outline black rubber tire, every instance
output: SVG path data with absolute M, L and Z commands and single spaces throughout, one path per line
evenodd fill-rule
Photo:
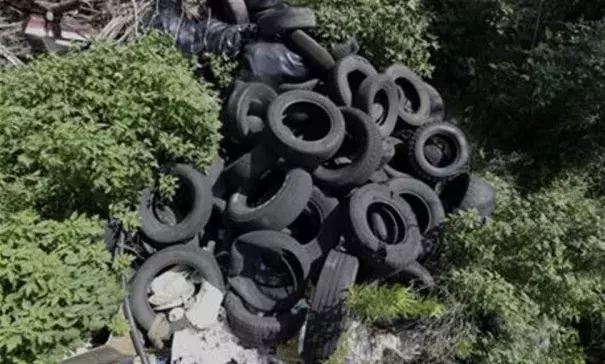
M 305 313 L 302 309 L 294 313 L 287 311 L 279 313 L 275 316 L 260 316 L 248 310 L 244 305 L 243 300 L 230 291 L 226 296 L 224 302 L 224 307 L 226 311 L 228 321 L 233 333 L 245 344 L 253 347 L 266 346 L 273 347 L 293 337 L 299 331 L 305 320 Z
M 232 141 L 239 143 L 250 141 L 255 134 L 257 135 L 262 131 L 264 124 L 258 125 L 254 117 L 264 119 L 268 108 L 270 104 L 277 96 L 277 92 L 269 86 L 263 83 L 255 82 L 250 82 L 234 90 L 227 101 L 226 106 L 226 124 L 228 132 Z
M 406 142 L 396 137 L 388 137 L 384 140 L 393 146 L 394 151 L 394 155 L 387 163 L 384 167 L 383 167 L 387 175 L 391 178 L 401 178 L 410 177 L 411 168 L 407 160 L 407 153 Z
M 281 0 L 246 0 L 246 4 L 250 12 L 255 12 L 263 10 L 270 9 L 283 5 L 283 1 Z
M 496 201 L 495 191 L 491 185 L 483 179 L 477 176 L 471 175 L 463 173 L 447 183 L 441 194 L 441 198 L 448 207 L 448 211 L 454 212 L 458 210 L 462 211 L 476 209 L 480 217 L 490 217 L 493 213 L 495 209 L 495 199 Z
M 251 21 L 255 23 L 261 18 L 270 13 L 287 8 L 288 6 L 282 2 L 278 2 L 275 6 L 264 9 L 260 9 L 256 11 L 250 11 L 250 17 Z
M 421 181 L 413 178 L 399 178 L 391 180 L 387 183 L 387 187 L 403 199 L 410 205 L 416 216 L 420 231 L 423 235 L 438 229 L 445 219 L 445 213 L 443 205 L 437 193 L 430 187 Z
M 444 121 L 446 112 L 444 100 L 438 91 L 430 84 L 425 82 L 426 87 L 429 95 L 430 101 L 431 106 L 430 117 L 431 122 L 440 122 Z
M 149 286 L 153 280 L 159 273 L 165 269 L 175 265 L 185 265 L 198 271 L 206 281 L 225 294 L 225 289 L 221 272 L 218 264 L 212 253 L 190 245 L 179 245 L 166 248 L 158 252 L 153 255 L 143 263 L 134 276 L 130 289 L 129 298 L 135 320 L 145 331 L 149 330 L 155 317 L 155 313 L 150 305 L 148 301 L 148 290 Z
M 373 121 L 378 125 L 380 132 L 383 137 L 389 136 L 394 130 L 396 125 L 399 107 L 399 97 L 397 91 L 397 87 L 393 81 L 387 76 L 382 74 L 367 77 L 361 84 L 354 98 L 354 106 L 360 109 L 370 116 L 372 113 L 372 109 L 376 102 L 377 97 L 381 92 L 387 97 L 380 103 L 384 110 L 382 115 L 377 115 Z
M 267 114 L 267 125 L 266 142 L 273 147 L 276 153 L 291 163 L 310 169 L 314 169 L 321 163 L 331 158 L 337 151 L 343 142 L 345 131 L 344 117 L 334 103 L 324 96 L 311 91 L 301 90 L 294 90 L 279 95 L 270 105 Z M 324 115 L 307 115 L 311 120 L 304 121 L 294 120 L 298 125 L 313 122 L 324 122 L 330 128 L 322 136 L 310 141 L 295 137 L 293 131 L 286 126 L 288 111 L 290 107 L 299 106 L 314 105 L 316 111 Z M 299 110 L 303 113 L 307 110 Z
M 192 190 L 192 196 L 189 197 L 192 202 L 191 208 L 183 218 L 174 225 L 169 225 L 162 222 L 156 215 L 154 206 L 155 194 L 155 189 L 151 188 L 144 190 L 140 199 L 139 212 L 141 223 L 141 232 L 150 240 L 159 244 L 173 244 L 189 240 L 203 229 L 210 218 L 212 207 L 212 193 L 210 179 L 205 176 L 190 165 L 178 164 L 168 170 L 170 174 L 175 176 Z
M 274 312 L 291 308 L 300 298 L 305 288 L 304 283 L 308 277 L 310 269 L 311 259 L 306 249 L 301 246 L 298 241 L 284 233 L 268 230 L 259 230 L 244 234 L 235 239 L 232 245 L 229 278 L 230 289 L 238 295 L 249 307 L 262 312 Z M 266 258 L 273 255 L 277 260 L 276 254 L 286 259 L 296 275 L 291 278 L 299 283 L 298 289 L 295 293 L 286 287 L 279 287 L 278 292 L 270 296 L 261 291 L 255 280 L 256 265 L 261 257 Z
M 408 68 L 399 64 L 395 64 L 385 70 L 385 74 L 389 76 L 401 89 L 404 95 L 408 99 L 413 98 L 413 110 L 409 111 L 404 107 L 404 103 L 400 99 L 399 117 L 404 123 L 414 127 L 422 125 L 430 120 L 431 102 L 428 91 L 423 80 L 418 75 Z
M 382 156 L 378 169 L 382 169 L 383 168 L 392 160 L 395 155 L 395 146 L 397 139 L 392 137 L 388 137 L 382 140 Z
M 244 231 L 259 230 L 275 230 L 279 231 L 285 228 L 293 222 L 300 214 L 308 203 L 312 193 L 312 180 L 310 175 L 305 171 L 301 169 L 294 169 L 287 172 L 284 182 L 278 191 L 268 200 L 258 206 L 252 207 L 248 205 L 248 196 L 257 186 L 260 181 L 254 184 L 249 184 L 239 191 L 233 194 L 229 200 L 227 211 L 230 220 L 234 222 L 238 228 Z
M 340 109 L 345 121 L 345 130 L 354 140 L 360 144 L 359 150 L 353 157 L 352 163 L 342 168 L 332 169 L 323 165 L 318 167 L 312 174 L 317 184 L 323 187 L 333 189 L 337 189 L 356 186 L 365 183 L 379 167 L 382 156 L 382 141 L 377 125 L 373 123 L 368 115 L 357 109 L 349 107 L 345 107 Z
M 222 177 L 231 189 L 236 189 L 247 184 L 251 183 L 277 164 L 279 158 L 273 154 L 262 145 L 258 145 L 249 152 L 245 154 L 225 168 Z
M 316 71 L 321 75 L 324 75 L 334 67 L 335 61 L 329 51 L 321 45 L 306 32 L 302 30 L 295 30 L 286 36 L 285 43 L 290 49 L 301 56 L 306 65 L 310 68 Z
M 357 92 L 362 82 L 368 77 L 378 74 L 376 70 L 368 60 L 358 55 L 349 55 L 339 60 L 332 69 L 329 74 L 329 84 L 331 97 L 338 106 L 352 106 L 353 98 Z
M 349 313 L 347 302 L 349 290 L 355 283 L 359 267 L 359 260 L 355 257 L 332 249 L 328 255 L 321 271 L 312 301 L 306 324 L 302 356 L 306 363 L 314 364 L 331 356 L 337 348 L 346 325 L 346 320 Z
M 337 198 L 327 197 L 319 188 L 314 187 L 310 200 L 305 210 L 289 227 L 291 234 L 303 247 L 306 251 L 311 261 L 311 271 L 310 276 L 314 280 L 319 272 L 327 253 L 339 243 L 340 237 L 340 227 L 339 229 L 340 217 Z M 309 229 L 308 223 L 303 225 L 306 221 L 304 214 L 311 215 L 316 218 L 317 232 L 311 239 L 300 233 Z
M 431 123 L 418 128 L 410 140 L 408 147 L 408 160 L 418 177 L 428 182 L 433 182 L 451 178 L 461 173 L 467 167 L 470 152 L 468 142 L 463 132 L 459 128 L 452 124 L 446 123 Z M 453 162 L 443 167 L 432 165 L 426 157 L 424 147 L 427 141 L 433 136 L 440 136 L 446 138 L 454 146 L 456 156 Z
M 203 172 L 205 176 L 209 179 L 209 182 L 213 187 L 222 173 L 225 167 L 225 162 L 221 157 L 217 156 L 213 161 L 209 167 Z
M 224 2 L 225 12 L 228 19 L 230 23 L 235 24 L 246 24 L 250 22 L 249 15 L 246 3 L 244 0 L 220 0 Z
M 320 81 L 317 77 L 304 82 L 298 83 L 283 83 L 278 86 L 278 90 L 279 94 L 294 90 L 302 90 L 313 91 L 318 85 Z
M 432 291 L 436 288 L 436 284 L 434 279 L 432 275 L 423 265 L 416 261 L 412 261 L 400 271 L 400 276 L 406 280 L 410 284 L 416 286 L 420 290 L 425 290 Z
M 369 184 L 354 191 L 349 198 L 347 209 L 349 222 L 350 236 L 349 242 L 353 250 L 358 252 L 359 256 L 363 256 L 369 265 L 380 269 L 399 270 L 411 261 L 416 259 L 422 251 L 421 236 L 414 213 L 408 203 L 385 186 L 376 184 Z M 387 212 L 391 222 L 386 224 L 386 228 L 392 227 L 392 239 L 388 242 L 384 241 L 373 232 L 368 216 L 370 208 L 375 202 L 383 206 L 382 212 Z M 398 233 L 401 226 L 404 230 L 404 234 Z
M 264 37 L 271 38 L 283 33 L 286 33 L 301 29 L 315 28 L 317 25 L 315 14 L 312 9 L 305 7 L 289 7 L 282 9 L 273 11 L 257 19 L 260 35 Z

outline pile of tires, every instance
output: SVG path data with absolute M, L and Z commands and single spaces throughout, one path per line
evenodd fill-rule
M 445 121 L 444 103 L 438 92 L 410 69 L 397 64 L 380 71 L 352 49 L 328 52 L 304 30 L 316 26 L 312 10 L 285 6 L 279 1 L 249 1 L 247 9 L 236 8 L 240 20 L 242 11 L 257 22 L 262 36 L 283 42 L 303 58 L 315 77 L 301 83 L 272 85 L 256 81 L 236 82 L 224 104 L 224 143 L 220 157 L 205 173 L 180 163 L 167 170 L 178 179 L 177 193 L 169 203 L 159 206 L 157 189 L 151 187 L 142 194 L 140 209 L 142 225 L 138 235 L 151 256 L 141 265 L 133 280 L 129 296 L 136 322 L 147 332 L 153 330 L 155 314 L 147 302 L 147 288 L 154 276 L 172 264 L 190 265 L 224 294 L 223 304 L 231 330 L 247 346 L 275 346 L 301 333 L 304 362 L 316 363 L 330 356 L 337 346 L 348 314 L 346 302 L 349 287 L 360 281 L 403 276 L 421 287 L 432 289 L 436 282 L 423 264 L 433 256 L 446 213 L 474 208 L 486 219 L 494 210 L 495 191 L 482 179 L 469 174 L 469 144 L 460 128 Z

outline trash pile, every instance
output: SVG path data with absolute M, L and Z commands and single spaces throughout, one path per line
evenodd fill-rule
M 299 353 L 306 363 L 316 363 L 329 357 L 337 348 L 348 317 L 347 292 L 356 282 L 402 281 L 432 292 L 436 283 L 425 264 L 435 255 L 441 225 L 447 213 L 476 208 L 483 220 L 494 211 L 495 191 L 484 180 L 470 174 L 468 140 L 456 125 L 446 122 L 444 102 L 437 90 L 404 65 L 395 64 L 380 71 L 358 53 L 360 47 L 354 38 L 328 51 L 311 35 L 318 22 L 310 8 L 287 6 L 279 0 L 229 0 L 208 2 L 219 14 L 202 19 L 184 15 L 184 1 L 158 0 L 140 23 L 176 35 L 176 47 L 189 54 L 224 53 L 245 63 L 244 71 L 229 93 L 223 108 L 224 142 L 219 156 L 205 172 L 185 163 L 166 166 L 165 172 L 177 178 L 177 188 L 173 198 L 166 199 L 155 185 L 142 192 L 139 210 L 141 229 L 128 235 L 115 220 L 108 225 L 106 240 L 111 251 L 128 251 L 136 257 L 125 313 L 153 346 L 161 349 L 178 333 L 188 329 L 202 331 L 214 326 L 223 308 L 230 329 L 246 347 L 270 348 L 299 335 Z M 67 33 L 53 29 L 44 37 L 46 50 L 53 49 Z M 113 38 L 138 32 L 136 26 L 113 33 Z M 55 6 L 57 13 L 71 9 L 76 2 L 70 1 L 67 7 Z M 141 349 L 144 343 L 135 333 L 136 346 Z
M 129 301 L 136 322 L 154 346 L 162 348 L 174 333 L 186 328 L 202 330 L 216 322 L 220 305 L 224 307 L 229 327 L 246 347 L 273 347 L 299 334 L 300 354 L 306 363 L 316 363 L 329 357 L 338 346 L 348 315 L 346 300 L 349 288 L 357 282 L 393 279 L 431 290 L 436 283 L 423 263 L 433 256 L 446 212 L 476 208 L 482 217 L 488 217 L 494 210 L 494 191 L 485 181 L 469 174 L 469 145 L 461 129 L 446 121 L 443 99 L 435 89 L 407 67 L 397 64 L 379 72 L 368 60 L 356 54 L 359 47 L 353 40 L 330 52 L 323 47 L 306 31 L 317 26 L 312 9 L 286 6 L 279 1 L 232 1 L 226 2 L 231 20 L 246 23 L 252 18 L 262 41 L 246 45 L 249 74 L 234 85 L 223 107 L 224 141 L 220 157 L 204 173 L 187 164 L 172 165 L 165 170 L 179 180 L 174 198 L 162 204 L 158 190 L 150 187 L 141 195 L 140 214 L 142 226 L 131 240 L 138 240 L 142 255 L 151 255 L 138 268 L 131 283 Z M 177 45 L 196 54 L 195 41 L 189 44 L 179 38 Z M 156 28 L 171 29 L 169 18 L 160 16 Z M 287 56 L 270 60 L 270 49 Z M 173 266 L 187 267 L 190 272 L 174 271 Z M 232 33 L 231 44 L 241 41 Z

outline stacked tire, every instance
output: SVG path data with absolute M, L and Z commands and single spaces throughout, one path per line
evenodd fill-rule
M 380 71 L 349 47 L 327 51 L 307 31 L 316 26 L 314 13 L 308 8 L 287 7 L 278 0 L 248 0 L 246 9 L 236 6 L 230 9 L 233 19 L 254 20 L 262 37 L 283 42 L 302 57 L 313 77 L 303 82 L 271 85 L 256 81 L 236 82 L 224 104 L 223 117 L 225 140 L 220 157 L 206 173 L 181 163 L 168 169 L 180 182 L 173 200 L 159 208 L 155 188 L 144 191 L 140 207 L 142 240 L 155 252 L 136 273 L 130 297 L 138 324 L 149 331 L 154 316 L 146 300 L 146 288 L 154 274 L 180 259 L 197 269 L 225 294 L 223 304 L 233 333 L 249 346 L 274 346 L 295 336 L 304 327 L 302 358 L 310 364 L 324 360 L 335 351 L 346 322 L 348 289 L 359 280 L 404 276 L 423 287 L 434 288 L 435 281 L 423 264 L 433 255 L 446 213 L 473 208 L 486 218 L 494 211 L 495 191 L 485 181 L 469 174 L 469 145 L 463 132 L 455 125 L 445 121 L 444 101 L 436 90 L 410 69 L 398 63 Z M 213 240 L 214 252 L 199 248 Z M 227 257 L 220 265 L 216 256 Z M 314 287 L 314 294 L 308 295 L 308 287 Z

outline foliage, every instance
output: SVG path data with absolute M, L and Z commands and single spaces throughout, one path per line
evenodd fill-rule
M 486 227 L 476 229 L 474 213 L 461 214 L 450 218 L 446 230 L 447 236 L 442 258 L 445 274 L 443 278 L 449 291 L 468 307 L 470 315 L 483 311 L 493 314 L 501 320 L 501 336 L 483 333 L 471 338 L 474 348 L 471 355 L 477 362 L 492 363 L 584 363 L 575 326 L 582 318 L 589 317 L 596 322 L 605 322 L 605 305 L 602 299 L 605 293 L 605 208 L 602 201 L 587 197 L 588 185 L 581 175 L 558 180 L 542 190 L 524 196 L 506 180 L 488 176 L 498 190 L 498 203 L 493 219 Z
M 427 30 L 429 23 L 429 17 L 420 0 L 290 0 L 293 4 L 311 7 L 317 15 L 319 25 L 318 29 L 319 35 L 324 41 L 332 45 L 346 41 L 349 37 L 354 36 L 358 39 L 362 48 L 361 53 L 370 59 L 375 66 L 387 66 L 396 62 L 403 63 L 423 75 L 428 76 L 432 73 L 433 67 L 429 61 L 430 51 L 436 48 L 435 38 Z
M 220 139 L 218 118 L 220 106 L 215 93 L 194 78 L 192 65 L 172 46 L 172 40 L 152 35 L 124 47 L 116 48 L 106 44 L 95 44 L 89 51 L 68 53 L 65 57 L 45 56 L 25 68 L 0 70 L 0 200 L 0 318 L 0 363 L 21 364 L 58 362 L 69 351 L 91 336 L 93 332 L 107 325 L 116 333 L 124 332 L 124 321 L 118 317 L 118 308 L 124 294 L 120 286 L 120 274 L 127 263 L 120 259 L 112 260 L 102 241 L 102 221 L 113 215 L 129 226 L 137 225 L 137 203 L 139 192 L 158 178 L 164 193 L 174 189 L 174 180 L 167 176 L 157 176 L 158 167 L 167 162 L 185 159 L 204 169 L 216 155 Z
M 229 86 L 233 84 L 240 67 L 239 63 L 227 55 L 225 54 L 214 54 L 208 53 L 202 55 L 200 58 L 200 62 L 206 79 L 210 82 L 215 89 L 221 92 L 227 90 Z
M 405 317 L 417 318 L 418 317 L 439 317 L 443 316 L 443 307 L 438 303 L 430 299 L 421 299 L 408 287 L 399 284 L 395 285 L 357 285 L 352 288 L 348 302 L 352 312 L 358 317 L 363 320 L 375 321 L 377 319 L 393 319 Z
M 449 93 L 457 96 L 452 102 L 459 111 L 474 140 L 489 152 L 502 151 L 506 154 L 520 153 L 523 157 L 523 168 L 514 170 L 515 174 L 526 174 L 520 182 L 529 187 L 539 187 L 569 168 L 588 170 L 599 178 L 598 187 L 604 179 L 602 149 L 604 137 L 600 123 L 604 103 L 599 96 L 605 89 L 604 45 L 605 27 L 602 21 L 580 21 L 580 17 L 594 20 L 604 9 L 602 2 L 546 0 L 542 12 L 538 13 L 537 3 L 518 0 L 427 0 L 434 15 L 431 31 L 438 36 L 441 47 L 433 54 L 438 84 L 449 89 Z
M 191 65 L 172 46 L 170 39 L 152 35 L 127 46 L 115 49 L 105 44 L 96 44 L 91 51 L 70 54 L 66 57 L 46 56 L 25 68 L 2 70 L 0 76 L 0 172 L 13 180 L 19 180 L 27 187 L 23 192 L 25 199 L 33 204 L 43 216 L 65 217 L 75 210 L 105 216 L 115 212 L 127 213 L 137 200 L 139 191 L 153 181 L 154 169 L 161 163 L 178 158 L 188 158 L 204 169 L 215 156 L 220 138 L 218 116 L 220 105 L 205 84 L 199 84 L 191 74 Z
M 74 215 L 63 221 L 42 220 L 35 212 L 27 210 L 10 214 L 2 214 L 0 225 L 0 300 L 2 304 L 0 311 L 0 362 L 8 364 L 29 364 L 58 362 L 65 353 L 111 321 L 116 314 L 123 294 L 118 279 L 119 267 L 111 266 L 111 257 L 102 244 L 102 228 L 100 219 Z

